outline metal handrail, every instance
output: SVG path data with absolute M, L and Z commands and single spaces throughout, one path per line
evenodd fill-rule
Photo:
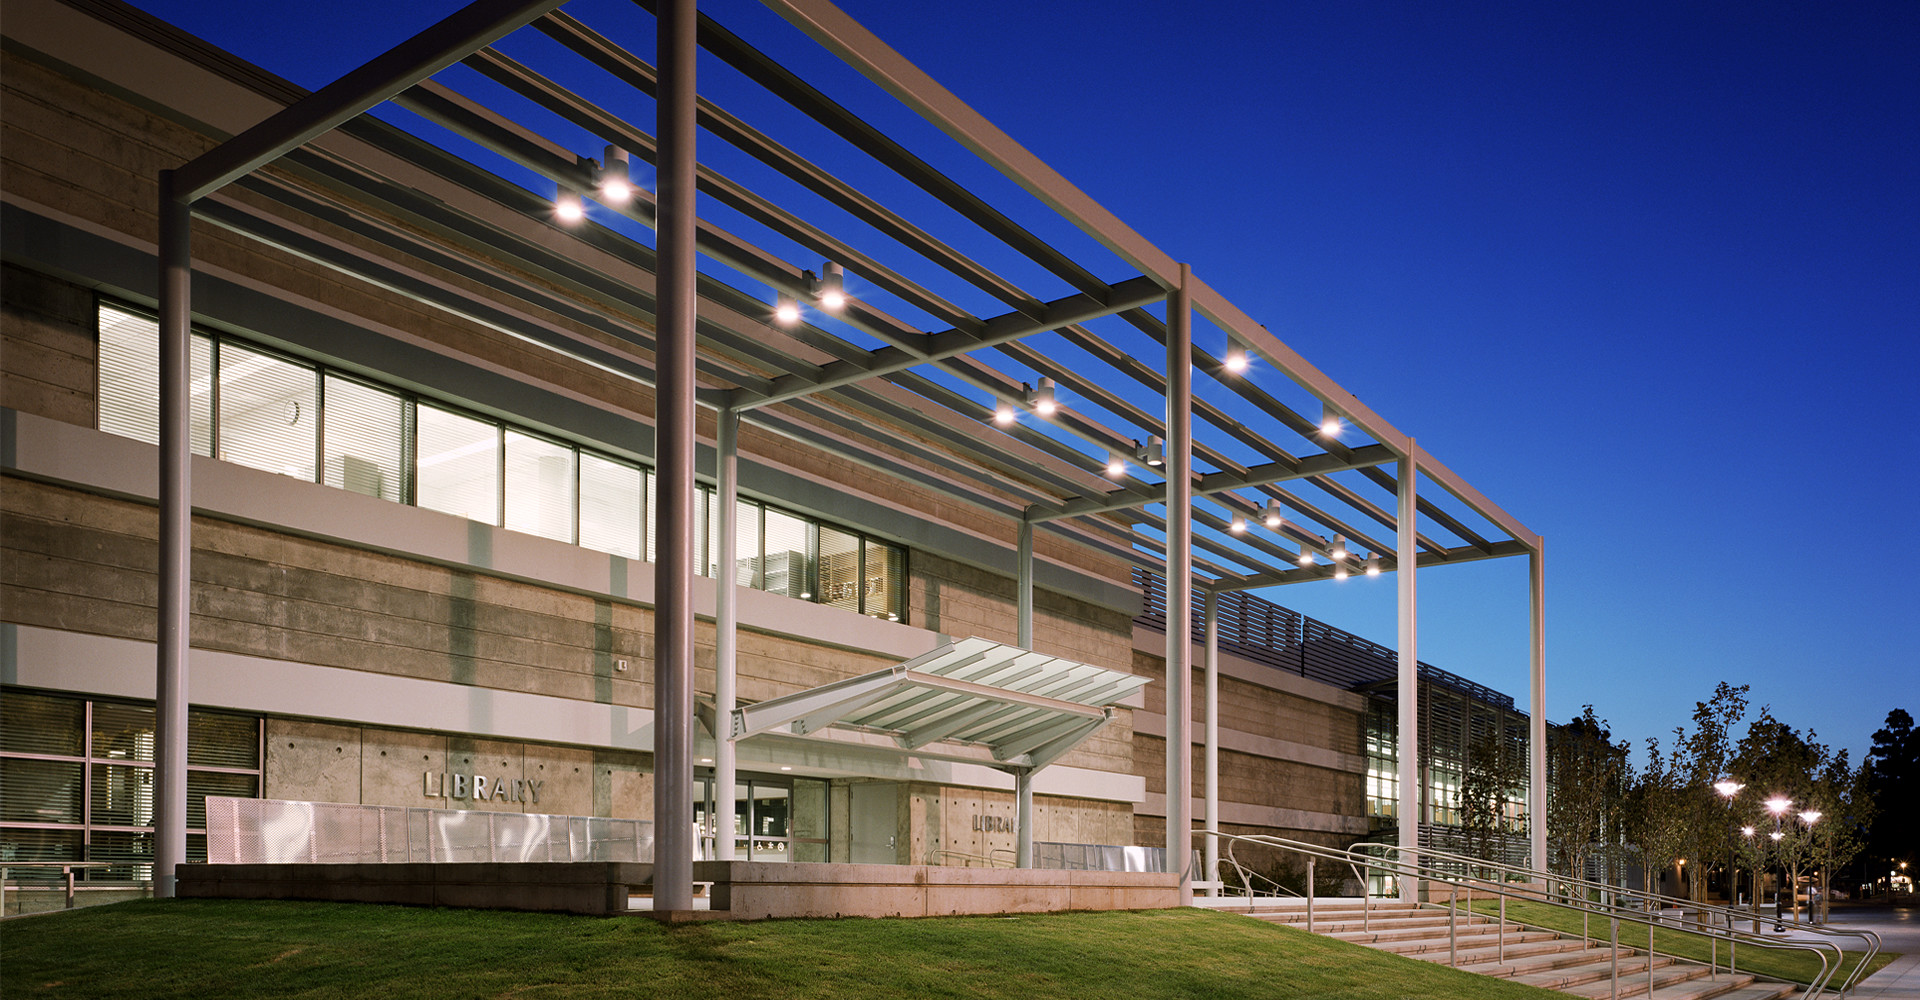
M 1449 887 L 1449 937 L 1450 965 L 1457 962 L 1454 940 L 1457 931 L 1459 890 L 1464 889 L 1500 896 L 1502 917 L 1498 934 L 1500 954 L 1504 952 L 1505 900 L 1510 897 L 1590 914 L 1594 908 L 1556 899 L 1548 892 L 1508 889 L 1505 884 L 1461 878 L 1398 860 L 1265 835 L 1232 835 L 1197 829 L 1194 835 L 1220 837 L 1290 851 L 1312 859 L 1331 860 L 1365 868 L 1369 873 L 1375 869 L 1401 877 L 1442 883 Z M 1760 947 L 1809 952 L 1819 959 L 1822 971 L 1808 985 L 1807 1000 L 1820 997 L 1842 961 L 1829 961 L 1829 949 L 1836 958 L 1844 955 L 1840 947 L 1830 942 L 1779 941 L 1728 929 L 1729 941 L 1744 938 Z M 1648 991 L 1651 996 L 1655 982 L 1654 956 L 1662 955 L 1653 948 L 1653 935 L 1660 923 L 1659 919 L 1612 905 L 1604 912 L 1611 924 L 1614 971 L 1614 996 L 1618 994 L 1619 926 L 1622 922 L 1646 926 L 1648 935 Z M 1310 921 L 1312 900 L 1308 899 Z
M 1010 860 L 1003 860 L 994 857 L 940 849 L 928 849 L 926 856 L 926 865 L 940 865 L 945 863 L 934 859 L 939 858 L 956 858 L 965 860 L 982 862 L 984 867 L 1006 868 L 1017 867 L 1016 863 Z
M 1525 881 L 1540 882 L 1547 886 L 1550 893 L 1553 882 L 1559 882 L 1570 898 L 1572 885 L 1601 890 L 1607 896 L 1631 895 L 1646 900 L 1652 908 L 1668 902 L 1680 908 L 1691 908 L 1703 913 L 1719 913 L 1730 931 L 1736 919 L 1759 922 L 1753 911 L 1743 912 L 1732 906 L 1720 906 L 1647 891 L 1627 890 L 1606 883 L 1438 850 L 1371 841 L 1355 843 L 1351 849 L 1411 852 L 1418 856 L 1443 858 L 1456 863 L 1467 863 L 1488 869 L 1497 869 L 1526 876 Z M 1833 928 L 1825 925 L 1805 924 L 1796 928 L 1813 936 L 1857 938 L 1866 945 L 1862 958 L 1845 978 L 1838 991 L 1842 995 L 1852 991 L 1882 947 L 1883 940 L 1877 933 L 1868 929 Z M 1717 949 L 1718 940 L 1711 925 L 1701 924 Z M 1730 951 L 1730 971 L 1734 968 L 1734 953 Z M 1709 960 L 1717 965 L 1717 957 Z M 1730 950 L 1735 942 L 1730 939 Z
M 59 868 L 65 884 L 64 889 L 65 908 L 74 909 L 76 894 L 75 869 L 126 867 L 125 863 L 101 861 L 70 861 L 48 862 L 8 861 L 0 864 L 0 915 L 4 915 L 6 882 L 11 870 L 19 868 Z M 127 885 L 150 885 L 150 880 L 131 880 Z M 24 889 L 23 885 L 15 889 Z

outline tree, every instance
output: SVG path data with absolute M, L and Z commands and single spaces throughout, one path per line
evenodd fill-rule
M 1684 855 L 1689 836 L 1685 813 L 1686 771 L 1683 753 L 1678 746 L 1663 756 L 1658 738 L 1647 738 L 1647 765 L 1637 775 L 1627 800 L 1626 825 L 1627 837 L 1642 866 L 1644 890 L 1650 894 L 1655 891 L 1655 873 L 1675 866 Z
M 1913 717 L 1905 710 L 1896 708 L 1890 711 L 1882 728 L 1873 734 L 1871 747 L 1864 762 L 1870 798 L 1881 810 L 1867 837 L 1866 856 L 1876 863 L 1874 875 L 1902 861 L 1920 867 L 1920 819 L 1920 730 L 1915 730 Z
M 1877 808 L 1868 785 L 1870 772 L 1864 764 L 1857 769 L 1849 766 L 1848 750 L 1842 749 L 1827 758 L 1810 796 L 1812 806 L 1823 815 L 1809 831 L 1809 857 L 1820 871 L 1822 908 L 1828 899 L 1832 874 L 1848 865 L 1864 848 Z
M 1708 701 L 1695 703 L 1692 732 L 1675 729 L 1679 793 L 1678 799 L 1685 851 L 1696 860 L 1688 879 L 1689 899 L 1704 901 L 1709 859 L 1725 856 L 1728 833 L 1727 803 L 1713 789 L 1714 783 L 1728 776 L 1733 754 L 1730 732 L 1746 716 L 1748 685 L 1734 686 L 1722 681 Z
M 1828 764 L 1828 748 L 1771 715 L 1770 707 L 1763 707 L 1739 744 L 1733 764 L 1749 785 L 1741 800 L 1748 804 L 1746 814 L 1757 830 L 1754 839 L 1764 861 L 1785 869 L 1795 914 L 1798 919 L 1798 874 L 1812 856 L 1813 840 L 1801 816 L 1806 810 L 1815 809 L 1815 786 Z M 1791 808 L 1778 818 L 1758 813 L 1758 804 L 1774 796 L 1791 802 Z
M 1504 839 L 1506 805 L 1515 795 L 1515 790 L 1523 787 L 1527 777 L 1520 754 L 1505 753 L 1499 734 L 1492 732 L 1481 732 L 1468 745 L 1459 792 L 1462 827 L 1468 841 L 1470 853 L 1483 860 L 1496 861 L 1496 843 Z
M 1583 878 L 1596 849 L 1605 850 L 1617 837 L 1630 766 L 1630 746 L 1624 741 L 1613 744 L 1607 722 L 1595 716 L 1592 705 L 1585 705 L 1581 716 L 1556 730 L 1549 744 L 1550 784 L 1547 815 L 1549 836 L 1572 877 Z

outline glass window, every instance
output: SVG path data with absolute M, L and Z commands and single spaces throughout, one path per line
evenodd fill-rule
M 155 712 L 152 706 L 96 702 L 93 707 L 92 745 L 89 756 L 98 759 L 122 760 L 152 763 L 155 759 Z
M 257 797 L 259 777 L 253 774 L 190 771 L 187 780 L 187 826 L 191 829 L 206 829 L 205 799 L 208 795 L 247 798 Z
M 231 343 L 221 344 L 218 361 L 219 454 L 224 461 L 314 481 L 318 439 L 317 370 Z
M 860 559 L 860 540 L 858 536 L 822 525 L 818 529 L 818 545 L 817 568 L 821 602 L 835 607 L 858 612 L 862 588 L 862 569 Z
M 500 428 L 493 424 L 420 403 L 417 409 L 417 505 L 493 525 L 500 522 Z
M 10 689 L 0 689 L 0 752 L 30 753 L 79 757 L 84 748 L 84 702 L 76 699 L 33 694 Z
M 115 826 L 149 826 L 153 824 L 154 804 L 154 770 L 149 767 L 97 763 L 92 766 L 92 798 L 90 817 L 93 824 Z
M 641 559 L 641 507 L 642 471 L 636 467 L 583 452 L 580 457 L 579 545 L 636 560 Z
M 15 822 L 46 823 L 77 823 L 81 821 L 81 805 L 83 782 L 82 764 L 77 761 L 53 761 L 0 758 L 0 820 Z
M 641 516 L 645 534 L 645 551 L 644 560 L 650 562 L 657 561 L 658 546 L 657 541 L 657 525 L 655 519 L 657 478 L 650 470 L 644 473 L 644 483 L 645 501 L 641 511 Z
M 254 717 L 193 710 L 189 715 L 188 763 L 190 767 L 211 767 L 256 770 L 259 765 L 259 720 Z
M 99 336 L 99 429 L 154 444 L 158 443 L 159 338 L 156 320 L 102 303 L 98 310 Z M 191 448 L 195 454 L 211 455 L 211 339 L 195 333 L 189 341 Z
M 505 432 L 506 464 L 506 528 L 569 543 L 574 539 L 573 515 L 575 486 L 574 452 L 571 447 L 509 429 Z
M 755 573 L 761 562 L 760 555 L 761 509 L 758 504 L 743 499 L 737 501 L 735 526 L 736 540 L 736 569 L 735 578 L 737 586 L 750 587 L 760 586 Z
M 764 590 L 804 600 L 812 600 L 814 596 L 810 579 L 809 549 L 809 524 L 802 519 L 767 507 L 765 514 Z
M 865 564 L 862 612 L 868 615 L 898 621 L 903 620 L 901 598 L 904 580 L 904 552 L 898 548 L 869 540 L 864 542 Z
M 325 484 L 389 501 L 403 502 L 405 497 L 403 471 L 406 467 L 406 400 L 399 395 L 329 373 L 324 378 L 324 436 L 323 459 Z

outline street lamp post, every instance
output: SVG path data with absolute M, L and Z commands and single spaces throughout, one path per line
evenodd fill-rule
M 1775 830 L 1769 835 L 1777 851 L 1784 836 L 1781 826 L 1782 818 L 1792 805 L 1791 800 L 1777 795 L 1765 801 L 1766 809 L 1774 816 Z M 1775 929 L 1776 933 L 1785 933 L 1785 929 L 1778 898 L 1779 892 L 1776 886 L 1775 901 L 1776 916 Z
M 1807 825 L 1810 840 L 1814 824 L 1821 818 L 1822 814 L 1819 810 L 1805 810 L 1799 813 L 1800 819 Z M 1799 923 L 1799 914 L 1797 884 L 1797 877 L 1793 889 L 1794 910 L 1796 923 Z M 1809 922 L 1818 923 L 1818 907 L 1812 906 L 1810 900 L 1810 907 Z M 1825 895 L 1823 886 L 1822 897 Z
M 1745 786 L 1729 777 L 1716 781 L 1713 786 L 1715 790 L 1724 800 L 1730 815 L 1734 798 Z M 1729 906 L 1737 905 L 1737 865 L 1732 845 L 1728 844 L 1729 870 L 1728 900 Z

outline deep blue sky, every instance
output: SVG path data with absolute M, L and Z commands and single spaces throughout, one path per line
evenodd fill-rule
M 1859 755 L 1890 707 L 1920 704 L 1920 62 L 1920 5 L 1909 3 L 1314 4 L 974 3 L 949 5 L 847 0 L 848 11 L 1152 241 L 1169 252 L 1549 540 L 1549 717 L 1563 721 L 1591 702 L 1622 737 L 1663 736 L 1723 679 L 1752 685 L 1754 703 Z M 458 5 L 342 1 L 318 6 L 206 0 L 136 0 L 137 4 L 303 85 L 317 87 Z M 1525 564 L 1508 560 L 1422 574 L 1421 658 L 1526 699 Z M 1381 642 L 1394 642 L 1393 586 L 1386 580 L 1283 589 L 1266 596 Z

